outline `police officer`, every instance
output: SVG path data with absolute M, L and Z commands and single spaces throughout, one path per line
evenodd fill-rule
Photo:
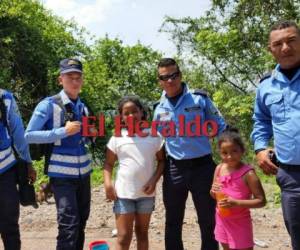
M 75 250 L 83 249 L 84 243 L 84 232 L 86 224 L 90 211 L 90 201 L 91 197 L 90 184 L 91 162 L 85 147 L 86 140 L 81 136 L 81 122 L 83 115 L 86 115 L 87 111 L 86 107 L 79 97 L 79 93 L 83 84 L 82 71 L 82 65 L 80 61 L 76 59 L 65 59 L 60 62 L 60 70 L 59 83 L 63 88 L 58 95 L 53 96 L 46 98 L 39 103 L 32 116 L 26 131 L 25 137 L 29 143 L 48 144 L 52 145 L 49 158 L 47 171 L 54 194 L 57 211 L 58 230 L 57 243 L 57 250 Z
M 261 80 L 261 83 L 257 90 L 254 112 L 254 126 L 252 134 L 252 138 L 259 166 L 261 167 L 265 174 L 277 174 L 276 178 L 281 190 L 282 207 L 284 220 L 288 231 L 291 237 L 292 245 L 294 250 L 300 250 L 300 148 L 300 118 L 299 114 L 300 106 L 300 30 L 296 23 L 289 21 L 281 21 L 273 26 L 269 35 L 269 49 L 277 63 L 278 63 L 272 73 Z M 270 150 L 268 146 L 272 137 L 274 137 L 274 145 L 276 157 L 278 162 L 271 161 L 269 157 Z
M 16 168 L 14 167 L 16 163 L 16 158 L 14 154 L 13 147 L 14 147 L 20 157 L 28 163 L 28 177 L 34 182 L 36 178 L 36 173 L 32 167 L 31 159 L 28 145 L 24 138 L 24 129 L 21 117 L 19 113 L 18 108 L 12 93 L 5 90 L 0 89 L 0 107 L 1 105 L 0 116 L 0 205 L 0 231 L 5 250 L 19 250 L 21 246 L 19 226 L 18 222 L 19 218 L 19 196 L 16 184 Z
M 210 121 L 215 124 L 216 133 L 219 133 L 225 129 L 225 123 L 221 115 L 208 96 L 202 91 L 191 91 L 186 83 L 182 82 L 181 77 L 181 72 L 175 60 L 168 58 L 163 58 L 158 65 L 158 77 L 160 84 L 164 91 L 160 101 L 155 109 L 154 120 L 161 122 L 159 128 L 164 136 L 164 127 L 167 122 L 176 123 L 176 135 L 166 136 L 167 165 L 164 172 L 163 189 L 163 199 L 166 211 L 165 240 L 165 244 L 166 250 L 183 250 L 182 233 L 182 226 L 184 217 L 185 205 L 189 190 L 191 192 L 193 200 L 197 213 L 201 233 L 202 245 L 201 249 L 208 250 L 218 249 L 218 245 L 214 238 L 214 227 L 215 203 L 209 194 L 210 189 L 213 179 L 215 164 L 212 159 L 211 152 L 211 148 L 208 136 L 204 132 L 205 122 Z M 196 129 L 196 125 L 187 133 L 183 134 L 182 121 L 187 125 L 191 122 L 196 121 L 196 116 L 200 117 L 202 131 L 202 135 L 197 134 Z

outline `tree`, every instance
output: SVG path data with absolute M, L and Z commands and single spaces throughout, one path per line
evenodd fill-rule
M 148 47 L 143 46 L 139 43 L 133 46 L 124 46 L 121 40 L 115 39 L 112 40 L 107 37 L 97 41 L 94 46 L 92 46 L 90 56 L 86 58 L 85 67 L 85 83 L 83 95 L 94 105 L 94 109 L 99 111 L 114 110 L 116 106 L 116 101 L 123 96 L 130 94 L 138 95 L 147 102 L 159 99 L 160 93 L 159 86 L 157 83 L 156 69 L 158 61 L 162 55 Z
M 211 9 L 207 11 L 206 16 L 197 18 L 188 18 L 176 19 L 171 17 L 167 17 L 164 22 L 161 30 L 170 33 L 177 46 L 179 53 L 188 48 L 192 53 L 193 57 L 197 59 L 201 58 L 201 65 L 204 66 L 210 81 L 216 84 L 219 82 L 228 84 L 242 93 L 246 93 L 253 90 L 257 84 L 257 80 L 267 71 L 274 67 L 274 63 L 266 48 L 269 30 L 272 24 L 278 20 L 283 19 L 289 19 L 300 22 L 300 1 L 271 0 L 256 0 L 252 1 L 236 0 L 213 0 Z
M 61 59 L 67 57 L 76 56 L 83 57 L 88 51 L 83 39 L 84 31 L 79 29 L 72 21 L 65 21 L 53 15 L 42 6 L 38 1 L 30 0 L 1 0 L 0 5 L 0 65 L 1 69 L 0 76 L 0 84 L 2 88 L 6 88 L 12 90 L 19 100 L 22 113 L 25 120 L 28 120 L 34 107 L 40 99 L 52 93 L 58 89 L 57 81 L 58 71 L 58 64 Z

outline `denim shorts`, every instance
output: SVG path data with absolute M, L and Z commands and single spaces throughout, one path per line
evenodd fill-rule
M 151 213 L 154 211 L 155 203 L 155 198 L 153 197 L 142 197 L 144 198 L 132 199 L 119 198 L 114 202 L 113 211 L 116 214 L 122 214 L 133 213 L 144 214 Z

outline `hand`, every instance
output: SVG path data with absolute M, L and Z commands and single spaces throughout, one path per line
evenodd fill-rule
M 216 192 L 220 192 L 222 187 L 223 186 L 219 183 L 218 182 L 214 182 L 212 185 L 210 192 L 211 196 L 214 198 L 216 198 Z
M 97 137 L 98 133 L 98 131 L 95 127 L 91 127 L 90 129 L 89 127 L 89 134 L 92 135 L 94 136 L 92 137 Z
M 155 190 L 156 186 L 156 182 L 155 180 L 151 178 L 143 187 L 143 192 L 148 195 L 152 194 Z
M 276 175 L 277 171 L 278 171 L 278 167 L 272 163 L 269 157 L 269 153 L 270 149 L 266 149 L 257 153 L 256 157 L 257 161 L 257 162 L 259 166 L 263 171 L 266 175 Z
M 231 208 L 237 206 L 238 206 L 238 200 L 236 200 L 230 197 L 227 197 L 223 199 L 218 202 L 218 207 L 225 208 Z
M 70 136 L 80 132 L 81 130 L 81 122 L 77 121 L 67 121 L 65 127 L 67 135 Z
M 112 201 L 117 200 L 117 196 L 114 186 L 111 184 L 107 185 L 105 185 L 105 187 L 106 197 L 107 201 Z
M 29 163 L 27 164 L 28 168 L 28 178 L 30 182 L 30 183 L 34 183 L 36 180 L 37 174 L 34 168 L 33 168 L 31 163 Z
M 209 139 L 213 139 L 217 136 L 217 132 L 213 131 L 209 131 L 208 134 Z
M 220 183 L 216 182 L 215 182 L 212 184 L 211 191 L 214 193 L 221 191 L 222 185 Z

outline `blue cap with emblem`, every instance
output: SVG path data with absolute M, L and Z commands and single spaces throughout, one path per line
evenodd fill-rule
M 77 72 L 82 73 L 82 63 L 77 59 L 68 58 L 66 59 L 61 60 L 59 65 L 60 67 L 60 74 L 63 74 L 73 72 Z

